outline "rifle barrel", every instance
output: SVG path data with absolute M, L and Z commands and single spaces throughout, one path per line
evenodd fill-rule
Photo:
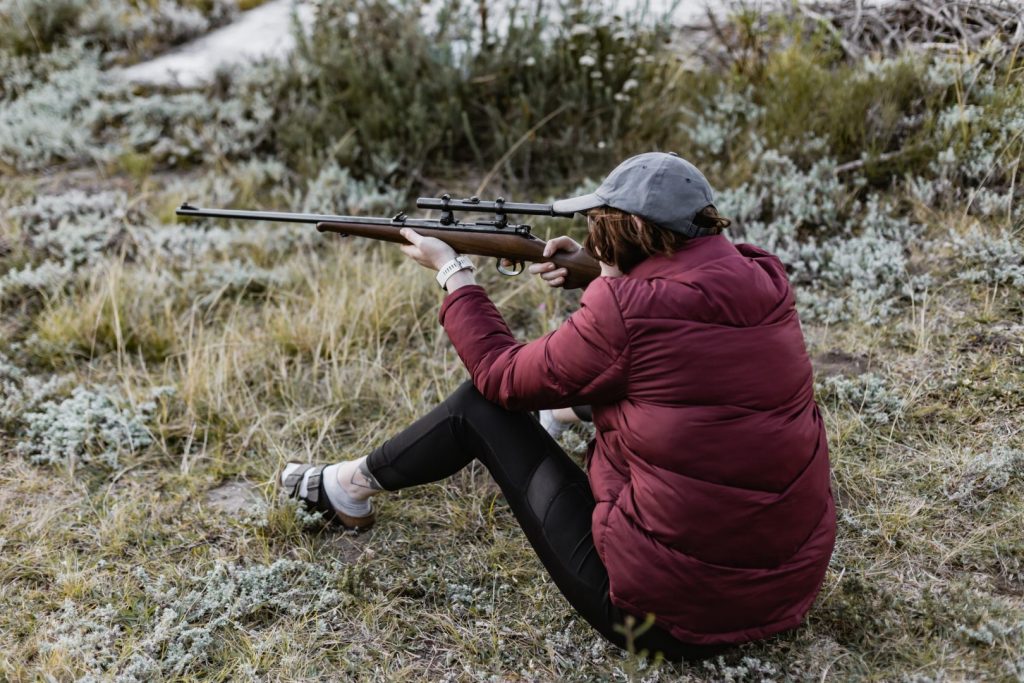
M 190 217 L 201 217 L 252 220 L 314 224 L 324 222 L 340 223 L 355 222 L 386 225 L 399 224 L 391 219 L 379 217 L 363 217 L 321 214 L 239 210 L 214 209 L 195 207 L 185 203 L 176 210 L 176 215 Z

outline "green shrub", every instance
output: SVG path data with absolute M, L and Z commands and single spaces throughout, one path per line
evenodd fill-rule
M 298 169 L 327 156 L 360 173 L 384 178 L 399 175 L 408 185 L 447 166 L 472 164 L 485 170 L 500 161 L 505 180 L 515 179 L 536 186 L 587 168 L 606 166 L 629 146 L 658 143 L 644 108 L 676 108 L 663 89 L 677 67 L 664 48 L 665 28 L 658 23 L 649 29 L 597 9 L 566 10 L 563 19 L 553 24 L 540 13 L 511 13 L 498 30 L 456 3 L 444 6 L 435 29 L 425 32 L 416 4 L 375 1 L 366 3 L 342 2 L 322 6 L 311 37 L 303 41 L 274 87 L 278 109 L 275 145 Z
M 923 126 L 914 123 L 934 109 L 935 101 L 943 98 L 945 91 L 932 87 L 923 79 L 923 64 L 908 59 L 879 64 L 873 69 L 847 64 L 832 66 L 823 62 L 822 55 L 804 47 L 795 47 L 770 57 L 763 82 L 758 83 L 757 94 L 765 109 L 764 124 L 765 137 L 770 145 L 777 146 L 809 136 L 821 136 L 828 140 L 831 152 L 840 162 L 869 157 L 906 148 Z

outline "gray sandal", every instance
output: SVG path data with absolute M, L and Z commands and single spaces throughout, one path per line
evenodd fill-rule
M 323 513 L 323 519 L 330 524 L 350 530 L 362 531 L 371 528 L 375 521 L 375 513 L 360 517 L 354 517 L 336 509 L 332 506 L 324 489 L 322 474 L 327 465 L 319 465 L 303 464 L 290 462 L 286 464 L 286 468 L 291 465 L 299 465 L 283 479 L 282 488 L 288 497 L 297 499 L 304 503 L 309 510 Z M 306 496 L 300 496 L 301 484 L 308 471 L 309 475 Z

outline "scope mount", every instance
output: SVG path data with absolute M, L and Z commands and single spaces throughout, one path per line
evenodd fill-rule
M 416 202 L 417 208 L 441 211 L 440 222 L 445 225 L 457 223 L 455 216 L 456 212 L 490 213 L 495 215 L 495 221 L 487 223 L 501 229 L 509 226 L 509 215 L 532 215 L 573 218 L 574 213 L 556 212 L 551 204 L 542 204 L 509 202 L 503 197 L 498 197 L 493 201 L 485 201 L 476 196 L 460 199 L 454 199 L 447 193 L 438 198 L 430 197 L 419 197 Z
M 476 195 L 463 199 L 452 199 L 450 195 L 445 193 L 437 201 L 430 198 L 419 198 L 416 205 L 420 208 L 438 208 L 442 212 L 438 222 L 446 226 L 454 226 L 460 223 L 455 215 L 455 211 L 477 211 L 495 214 L 495 219 L 490 221 L 482 220 L 475 221 L 472 225 L 492 227 L 501 230 L 509 229 L 520 234 L 531 235 L 531 226 L 524 224 L 510 224 L 503 197 L 499 197 L 493 202 L 483 202 Z

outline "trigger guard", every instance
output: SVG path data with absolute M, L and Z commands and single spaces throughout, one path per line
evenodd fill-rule
M 502 264 L 502 259 L 498 258 L 496 261 L 496 267 L 499 273 L 508 276 L 516 276 L 523 272 L 524 268 L 524 263 L 521 261 L 512 261 L 513 265 L 512 269 L 505 268 Z

